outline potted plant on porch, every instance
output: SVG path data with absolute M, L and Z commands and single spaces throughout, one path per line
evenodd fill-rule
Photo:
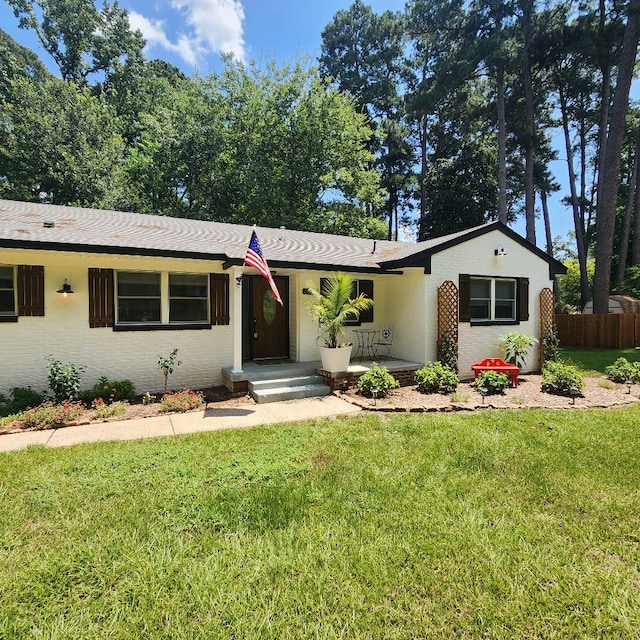
M 339 343 L 339 336 L 345 334 L 344 326 L 347 321 L 357 319 L 362 311 L 369 309 L 373 306 L 373 300 L 362 294 L 352 298 L 354 281 L 349 275 L 340 272 L 334 276 L 327 278 L 322 284 L 321 289 L 316 288 L 313 283 L 308 283 L 307 290 L 315 299 L 307 305 L 310 316 L 317 321 L 321 334 L 318 339 L 324 339 L 324 347 L 320 347 L 322 367 L 325 371 L 332 372 L 346 371 L 350 360 L 352 345 Z

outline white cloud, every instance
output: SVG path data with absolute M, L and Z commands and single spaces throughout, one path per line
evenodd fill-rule
M 232 53 L 238 60 L 245 61 L 245 45 L 243 37 L 244 8 L 239 0 L 171 0 L 171 6 L 181 14 L 186 25 L 174 43 L 167 36 L 164 20 L 151 20 L 136 11 L 129 11 L 130 24 L 133 29 L 139 29 L 146 40 L 149 47 L 159 46 L 180 56 L 187 64 L 194 65 L 208 53 Z

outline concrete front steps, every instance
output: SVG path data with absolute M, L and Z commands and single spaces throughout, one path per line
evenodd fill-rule
M 324 383 L 321 376 L 314 374 L 306 374 L 279 378 L 249 379 L 248 384 L 249 395 L 259 404 L 272 402 L 329 395 L 331 391 L 329 386 Z

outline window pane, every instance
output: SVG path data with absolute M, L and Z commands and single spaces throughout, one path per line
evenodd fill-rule
M 121 296 L 148 297 L 160 296 L 160 273 L 155 273 L 119 272 L 117 277 L 118 281 L 118 295 Z
M 12 314 L 15 312 L 14 305 L 14 295 L 13 291 L 0 290 L 0 314 L 6 315 L 8 314 Z
M 9 289 L 13 291 L 13 267 L 0 267 L 0 290 L 4 289 L 5 290 Z
M 490 313 L 489 315 L 490 305 L 490 300 L 471 300 L 470 313 L 472 320 L 486 320 L 490 319 Z
M 515 282 L 511 281 L 505 281 L 497 280 L 495 284 L 495 294 L 497 299 L 503 299 L 515 300 Z
M 495 319 L 504 319 L 515 320 L 515 303 L 512 301 L 503 301 L 497 300 L 495 310 Z
M 490 280 L 482 279 L 471 279 L 470 286 L 471 298 L 490 298 L 491 284 Z
M 170 322 L 208 322 L 208 301 L 205 299 L 172 299 L 170 302 Z
M 170 274 L 169 278 L 170 288 L 170 297 L 180 297 L 203 298 L 207 298 L 207 275 L 189 274 Z
M 160 299 L 125 298 L 118 300 L 118 322 L 136 322 L 140 323 L 149 322 L 160 322 L 161 318 Z

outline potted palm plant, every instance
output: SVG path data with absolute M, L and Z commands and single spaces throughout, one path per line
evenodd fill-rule
M 362 294 L 352 298 L 354 280 L 348 275 L 340 272 L 334 276 L 327 278 L 319 290 L 312 282 L 307 285 L 307 290 L 315 299 L 307 305 L 310 316 L 318 322 L 318 326 L 321 333 L 318 339 L 323 339 L 324 345 L 320 350 L 323 370 L 330 372 L 346 371 L 350 360 L 352 345 L 339 343 L 339 337 L 345 334 L 344 326 L 347 321 L 358 318 L 361 312 L 373 307 L 373 300 Z

